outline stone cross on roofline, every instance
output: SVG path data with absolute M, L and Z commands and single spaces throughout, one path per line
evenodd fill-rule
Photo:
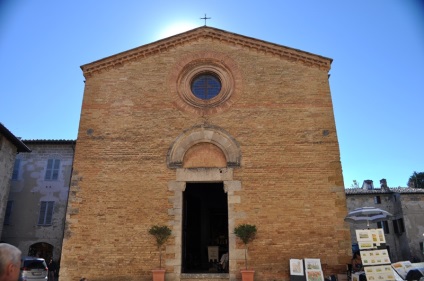
M 207 17 L 205 13 L 205 16 L 202 18 L 199 19 L 203 19 L 205 21 L 204 26 L 208 25 L 206 23 L 207 18 L 208 19 L 211 19 L 211 17 Z

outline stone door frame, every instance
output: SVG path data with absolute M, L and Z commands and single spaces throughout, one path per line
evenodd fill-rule
M 183 193 L 186 187 L 186 182 L 223 182 L 224 192 L 227 192 L 228 212 L 228 226 L 229 272 L 229 280 L 236 280 L 237 260 L 244 260 L 244 249 L 236 249 L 236 238 L 233 232 L 236 220 L 244 218 L 245 213 L 236 211 L 237 205 L 241 203 L 240 191 L 242 190 L 242 186 L 241 181 L 237 181 L 233 179 L 233 169 L 241 167 L 241 151 L 240 146 L 236 140 L 225 130 L 217 126 L 206 124 L 194 126 L 183 132 L 174 140 L 169 149 L 167 155 L 167 164 L 168 168 L 176 170 L 176 179 L 168 182 L 168 189 L 171 193 L 169 200 L 172 206 L 168 211 L 170 218 L 169 225 L 171 226 L 175 245 L 166 247 L 166 254 L 175 258 L 166 260 L 166 268 L 173 268 L 172 272 L 167 272 L 167 280 L 173 280 L 177 281 L 181 280 L 182 274 L 182 234 L 183 212 Z M 208 168 L 184 168 L 184 155 L 191 147 L 200 143 L 211 143 L 220 149 L 225 157 L 226 161 L 226 168 L 221 168 L 210 167 Z M 211 274 L 207 274 L 206 279 L 217 279 L 215 278 L 207 278 Z
M 236 238 L 232 231 L 235 226 L 235 220 L 244 214 L 235 212 L 235 206 L 240 203 L 240 196 L 235 194 L 242 189 L 241 182 L 233 180 L 233 168 L 204 168 L 186 169 L 182 168 L 177 170 L 177 180 L 168 182 L 168 190 L 174 193 L 169 199 L 173 207 L 168 211 L 169 215 L 173 218 L 170 222 L 174 240 L 174 245 L 167 247 L 166 252 L 175 258 L 166 261 L 166 267 L 173 267 L 173 272 L 167 273 L 169 280 L 181 280 L 182 268 L 182 246 L 183 200 L 183 193 L 185 190 L 187 182 L 223 182 L 224 192 L 227 193 L 228 209 L 228 224 L 229 272 L 230 280 L 236 280 L 236 260 L 240 258 L 243 259 L 243 249 L 236 249 Z

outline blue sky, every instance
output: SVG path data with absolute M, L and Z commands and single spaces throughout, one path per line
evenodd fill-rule
M 212 1 L 148 1 L 74 0 L 70 1 L 44 0 L 0 0 L 0 121 L 15 135 L 24 139 L 76 139 L 84 86 L 84 79 L 80 66 L 111 55 L 125 51 L 204 24 L 200 18 L 207 14 L 209 26 L 317 54 L 333 59 L 330 81 L 344 177 L 346 187 L 350 187 L 353 181 L 373 180 L 375 186 L 379 186 L 379 180 L 386 177 L 389 187 L 405 186 L 409 176 L 415 171 L 424 173 L 424 131 L 423 127 L 424 81 L 424 2 L 419 0 L 338 0 Z

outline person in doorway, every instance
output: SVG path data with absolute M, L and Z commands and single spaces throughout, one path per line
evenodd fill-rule
M 228 267 L 229 255 L 227 251 L 226 253 L 225 253 L 221 256 L 220 263 L 220 267 L 222 272 L 226 272 Z
M 17 281 L 19 277 L 20 272 L 21 260 L 21 251 L 14 246 L 6 243 L 0 243 L 0 281 Z
M 57 272 L 56 264 L 51 257 L 48 264 L 49 276 L 49 281 L 53 281 L 55 280 L 56 270 Z

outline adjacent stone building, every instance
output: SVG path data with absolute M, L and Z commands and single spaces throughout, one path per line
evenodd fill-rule
M 0 234 L 2 233 L 3 223 L 7 209 L 8 198 L 10 189 L 10 180 L 12 177 L 14 167 L 15 159 L 17 153 L 28 152 L 32 151 L 18 138 L 12 133 L 0 122 Z
M 28 140 L 23 142 L 33 151 L 29 153 L 20 153 L 16 157 L 12 175 L 10 192 L 7 202 L 7 208 L 1 240 L 17 246 L 25 256 L 36 256 L 48 259 L 52 257 L 56 262 L 60 259 L 62 246 L 65 219 L 74 151 L 75 141 L 59 140 Z
M 389 188 L 385 179 L 380 180 L 380 187 L 374 187 L 373 180 L 366 180 L 361 188 L 350 188 L 346 189 L 347 205 L 349 211 L 365 206 L 379 208 L 387 211 L 393 215 L 389 220 L 377 223 L 371 223 L 369 228 L 383 228 L 391 260 L 393 262 L 410 260 L 411 261 L 424 261 L 423 246 L 424 236 L 424 189 L 408 188 Z M 367 228 L 366 223 L 361 224 L 351 224 L 351 239 L 354 245 L 357 241 L 356 236 L 356 230 Z
M 60 280 L 67 281 L 76 280 L 82 276 L 92 280 L 151 280 L 151 270 L 159 266 L 159 257 L 153 238 L 147 232 L 155 224 L 171 226 L 172 236 L 167 244 L 164 260 L 167 280 L 214 279 L 236 280 L 240 278 L 239 270 L 244 267 L 244 247 L 233 234 L 234 227 L 242 223 L 256 224 L 258 231 L 256 239 L 249 245 L 248 258 L 257 280 L 289 280 L 289 259 L 294 258 L 320 258 L 325 274 L 343 273 L 351 257 L 349 227 L 343 220 L 347 212 L 339 150 L 328 78 L 332 60 L 318 55 L 205 26 L 84 65 L 82 69 L 86 81 L 72 176 L 63 247 Z M 220 255 L 229 250 L 229 273 L 216 274 L 208 258 L 208 246 L 218 246 Z

